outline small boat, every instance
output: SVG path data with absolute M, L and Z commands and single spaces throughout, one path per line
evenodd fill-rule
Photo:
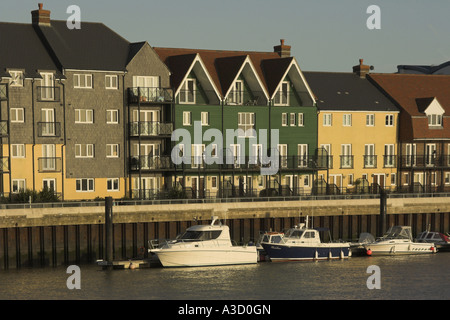
M 350 248 L 352 253 L 352 256 L 359 256 L 366 255 L 366 250 L 364 247 L 364 245 L 375 242 L 375 238 L 372 234 L 364 232 L 365 233 L 361 233 L 359 238 L 357 242 L 353 242 L 350 244 Z
M 321 242 L 319 231 L 329 230 L 321 228 L 319 229 L 308 228 L 308 219 L 306 219 L 306 223 L 302 223 L 298 226 L 288 229 L 285 233 L 281 232 L 266 232 L 262 239 L 261 244 L 271 261 L 291 261 L 314 260 L 337 259 L 347 258 L 351 255 L 350 244 L 346 242 L 333 242 L 325 243 Z
M 189 227 L 181 236 L 174 240 L 168 241 L 156 248 L 149 249 L 149 252 L 156 255 L 161 263 L 165 267 L 183 267 L 206 266 L 249 264 L 257 263 L 257 250 L 256 246 L 233 246 L 230 236 L 229 227 L 221 223 L 218 217 L 214 216 L 210 225 L 197 225 Z
M 416 239 L 417 242 L 426 243 L 434 243 L 438 251 L 450 251 L 450 236 L 439 232 L 427 231 L 423 231 L 425 232 L 420 233 L 418 237 Z
M 393 226 L 380 238 L 372 243 L 364 244 L 367 255 L 394 255 L 417 254 L 435 253 L 437 250 L 434 243 L 423 243 L 415 242 L 414 243 L 410 226 Z

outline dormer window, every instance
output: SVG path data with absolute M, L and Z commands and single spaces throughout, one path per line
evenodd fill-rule
M 241 80 L 236 80 L 228 96 L 228 104 L 233 105 L 242 105 L 243 103 L 243 81 Z
M 442 114 L 429 114 L 428 116 L 427 114 L 428 120 L 428 125 L 431 126 L 435 126 L 433 127 L 440 126 L 438 127 L 442 126 Z
M 179 100 L 180 103 L 187 103 L 194 104 L 195 102 L 195 79 L 186 79 L 186 80 L 182 86 L 180 91 Z
M 10 86 L 13 87 L 23 87 L 24 82 L 22 81 L 24 80 L 23 73 L 22 71 L 9 71 L 10 75 L 11 75 L 11 79 L 9 83 Z

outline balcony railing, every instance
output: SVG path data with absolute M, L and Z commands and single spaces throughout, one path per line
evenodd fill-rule
M 340 158 L 340 168 L 348 168 L 352 169 L 354 164 L 353 157 L 355 156 L 351 155 L 341 155 Z
M 60 100 L 60 87 L 48 86 L 38 86 L 37 89 L 37 100 L 41 102 L 59 102 Z
M 403 168 L 407 167 L 428 168 L 437 168 L 437 167 L 441 168 L 450 167 L 450 155 L 443 155 L 427 154 L 423 155 L 411 155 L 401 156 L 399 160 L 399 166 Z
M 173 90 L 169 88 L 145 87 L 133 87 L 128 89 L 128 95 L 129 103 L 169 103 L 173 101 Z
M 397 156 L 395 155 L 384 155 L 383 158 L 383 163 L 385 168 L 392 167 L 396 167 L 397 160 Z
M 6 84 L 0 84 L 0 101 L 6 100 L 8 99 L 7 88 Z
M 363 156 L 364 160 L 364 168 L 376 168 L 377 166 L 377 156 L 375 155 L 365 155 Z
M 7 120 L 4 120 L 0 121 L 0 136 L 7 136 L 9 131 L 8 128 L 8 122 Z
M 167 135 L 171 135 L 173 131 L 173 124 L 171 123 L 152 122 L 144 121 L 139 122 L 131 122 L 129 125 L 130 136 L 136 137 L 140 135 L 143 136 L 152 136 Z
M 0 157 L 0 172 L 9 172 L 9 158 L 7 157 Z
M 60 137 L 61 133 L 61 123 L 59 122 L 38 122 L 38 136 L 41 137 Z
M 42 158 L 38 158 L 38 171 L 41 172 L 61 172 L 61 158 L 59 157 L 40 157 Z
M 263 106 L 267 105 L 267 100 L 263 92 L 236 91 L 233 91 L 228 94 L 228 96 L 225 100 L 225 105 L 236 105 L 257 106 Z

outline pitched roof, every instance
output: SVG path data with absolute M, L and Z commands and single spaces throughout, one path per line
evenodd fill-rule
M 303 73 L 317 100 L 317 107 L 321 110 L 348 111 L 399 111 L 397 107 L 379 90 L 368 80 L 353 73 L 335 72 L 303 72 Z
M 268 89 L 267 79 L 264 71 L 262 61 L 269 59 L 280 59 L 280 56 L 274 52 L 231 51 L 219 50 L 192 49 L 180 48 L 169 48 L 153 47 L 161 58 L 169 67 L 174 77 L 185 77 L 178 74 L 185 72 L 185 64 L 192 63 L 192 55 L 198 54 L 202 60 L 209 75 L 222 96 L 225 95 L 229 87 L 232 83 L 232 79 L 236 78 L 236 73 L 241 67 L 247 56 L 249 57 L 257 75 L 262 82 L 266 89 Z M 182 82 L 173 81 L 174 86 Z M 174 65 L 174 60 L 176 61 L 177 65 Z
M 6 68 L 11 69 L 25 69 L 25 77 L 38 77 L 37 70 L 58 70 L 55 62 L 47 51 L 44 45 L 40 40 L 38 35 L 31 24 L 9 23 L 0 22 L 1 47 L 0 48 L 0 69 L 3 75 Z
M 408 119 L 411 123 L 410 127 L 412 131 L 409 136 L 413 138 L 450 138 L 450 76 L 440 75 L 393 74 L 372 74 L 368 76 L 390 97 L 401 107 L 402 113 L 406 116 L 401 119 Z M 442 128 L 437 129 L 428 127 L 428 121 L 426 116 L 423 112 L 425 111 L 424 103 L 434 100 L 435 97 L 438 100 L 441 107 L 445 110 Z M 408 137 L 409 125 L 407 125 L 400 123 L 402 137 Z
M 66 69 L 92 70 L 115 71 L 124 71 L 126 65 L 129 60 L 130 50 L 134 50 L 136 46 L 130 46 L 129 42 L 113 31 L 102 23 L 88 22 L 82 22 L 81 29 L 71 29 L 67 28 L 66 21 L 51 20 L 51 26 L 41 25 L 37 27 L 42 34 L 59 61 L 62 67 Z

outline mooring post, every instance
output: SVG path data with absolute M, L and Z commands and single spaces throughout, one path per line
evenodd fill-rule
M 106 254 L 106 259 L 105 259 L 108 264 L 112 265 L 113 257 L 113 218 L 112 203 L 113 205 L 112 197 L 106 197 L 105 200 L 105 232 Z
M 379 224 L 378 237 L 379 237 L 383 236 L 386 231 L 386 220 L 387 208 L 386 210 L 387 204 L 387 195 L 385 191 L 386 190 L 381 189 L 380 194 L 380 215 Z

